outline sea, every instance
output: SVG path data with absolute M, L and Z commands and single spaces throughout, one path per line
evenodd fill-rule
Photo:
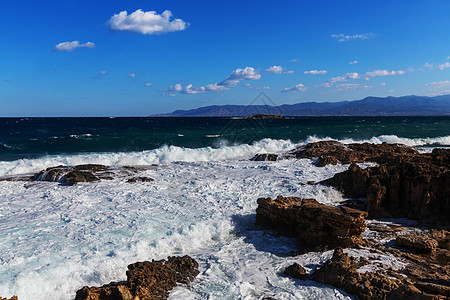
M 293 196 L 316 199 L 321 203 L 337 205 L 346 199 L 340 192 L 330 186 L 305 184 L 309 181 L 321 181 L 347 169 L 348 165 L 341 164 L 317 167 L 314 159 L 286 159 L 275 161 L 251 161 L 254 155 L 260 153 L 283 153 L 310 142 L 333 139 L 341 142 L 402 143 L 426 152 L 438 147 L 450 147 L 450 117 L 298 117 L 278 119 L 212 118 L 0 118 L 0 297 L 18 296 L 20 300 L 59 299 L 74 299 L 77 290 L 85 286 L 98 286 L 114 281 L 126 280 L 127 265 L 140 261 L 157 260 L 176 255 L 189 255 L 198 261 L 200 273 L 189 286 L 181 285 L 171 291 L 169 299 L 262 299 L 269 296 L 278 299 L 352 299 L 343 291 L 318 282 L 296 280 L 283 275 L 283 269 L 297 261 L 310 272 L 330 258 L 333 251 L 307 253 L 291 256 L 298 248 L 297 241 L 255 226 L 255 211 L 259 197 Z M 51 166 L 87 164 L 102 164 L 114 167 L 127 166 L 154 166 L 143 171 L 142 175 L 153 178 L 155 182 L 129 183 L 123 178 L 67 186 L 56 182 L 1 180 L 25 174 L 33 174 Z M 378 262 L 373 268 L 386 267 L 401 268 L 405 265 L 396 258 L 367 251 L 347 249 L 353 256 L 375 256 Z

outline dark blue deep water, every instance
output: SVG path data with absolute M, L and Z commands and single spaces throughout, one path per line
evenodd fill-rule
M 280 139 L 289 139 L 294 142 L 302 142 L 312 135 L 319 138 L 330 137 L 336 139 L 345 139 L 364 140 L 384 135 L 392 135 L 408 139 L 446 137 L 450 135 L 450 117 L 298 117 L 287 119 L 267 119 L 263 120 L 220 118 L 0 118 L 0 160 L 14 160 L 24 158 L 34 158 L 54 154 L 71 154 L 87 152 L 121 152 L 149 150 L 166 145 L 194 148 L 210 146 L 215 147 L 234 144 L 251 143 L 265 138 Z

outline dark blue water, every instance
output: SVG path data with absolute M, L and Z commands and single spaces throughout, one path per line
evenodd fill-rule
M 0 160 L 14 160 L 24 158 L 34 158 L 52 154 L 71 154 L 87 152 L 122 152 L 148 150 L 167 145 L 194 148 L 210 146 L 217 147 L 226 144 L 234 144 L 251 143 L 265 138 L 280 139 L 289 139 L 294 142 L 302 142 L 310 136 L 327 137 L 338 139 L 350 138 L 360 140 L 383 135 L 393 135 L 406 138 L 425 138 L 444 137 L 450 135 L 450 117 L 299 117 L 287 119 L 267 119 L 263 120 L 218 118 L 0 118 Z

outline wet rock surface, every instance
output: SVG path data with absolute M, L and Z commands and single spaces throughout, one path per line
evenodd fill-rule
M 198 262 L 186 255 L 182 257 L 170 257 L 166 260 L 147 262 L 140 262 L 129 265 L 127 273 L 127 281 L 121 282 L 115 282 L 99 287 L 84 287 L 76 292 L 75 300 L 101 300 L 105 299 L 118 300 L 142 300 L 167 299 L 169 295 L 169 291 L 174 288 L 177 284 L 188 284 L 193 281 L 199 273 L 198 268 Z
M 292 264 L 294 265 L 289 266 L 284 270 L 283 274 L 290 277 L 303 280 L 307 279 L 308 275 L 303 267 L 297 263 Z
M 29 180 L 34 181 L 42 181 L 59 182 L 62 184 L 71 186 L 81 182 L 95 182 L 101 180 L 111 180 L 115 178 L 125 178 L 144 171 L 147 170 L 153 170 L 157 168 L 154 166 L 134 166 L 112 167 L 96 164 L 83 164 L 85 165 L 69 166 L 64 166 L 62 165 L 48 168 L 37 173 L 30 177 Z M 136 177 L 128 178 L 128 182 L 150 182 L 154 180 L 152 178 L 139 176 L 141 177 Z
M 257 154 L 250 160 L 255 161 L 276 161 L 278 157 L 278 155 L 276 154 L 271 154 L 265 153 L 263 154 Z
M 334 207 L 321 204 L 314 199 L 303 199 L 295 197 L 285 197 L 279 196 L 275 199 L 267 198 L 261 198 L 257 200 L 258 206 L 256 210 L 256 221 L 259 225 L 273 229 L 281 234 L 297 238 L 305 249 L 313 250 L 320 249 L 331 249 L 337 247 L 343 247 L 357 245 L 362 242 L 362 234 L 365 229 L 365 222 L 364 217 L 368 213 L 354 209 L 345 207 Z
M 13 296 L 10 298 L 6 298 L 0 297 L 0 300 L 18 300 L 18 297 L 17 296 Z

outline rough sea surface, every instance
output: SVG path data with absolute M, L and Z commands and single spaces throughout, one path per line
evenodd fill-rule
M 130 184 L 123 178 L 69 186 L 48 182 L 0 181 L 0 296 L 7 297 L 18 295 L 20 300 L 35 299 L 73 299 L 77 290 L 85 285 L 92 286 L 126 279 L 126 266 L 134 262 L 188 254 L 200 263 L 200 273 L 190 287 L 178 286 L 170 294 L 170 299 L 258 299 L 271 296 L 280 299 L 348 299 L 348 295 L 338 289 L 310 281 L 295 280 L 282 275 L 283 268 L 297 261 L 309 272 L 332 256 L 332 252 L 313 252 L 294 257 L 289 252 L 298 250 L 296 241 L 255 226 L 256 199 L 260 197 L 292 196 L 314 198 L 323 203 L 335 205 L 345 198 L 332 187 L 305 184 L 309 181 L 320 181 L 347 169 L 347 165 L 316 167 L 313 159 L 287 160 L 272 162 L 249 161 L 257 153 L 282 153 L 307 142 L 333 138 L 345 142 L 398 142 L 425 149 L 450 146 L 450 118 L 347 118 L 309 118 L 266 122 L 259 129 L 261 133 L 252 135 L 255 130 L 244 124 L 237 128 L 230 119 L 180 119 L 176 124 L 171 118 L 163 125 L 165 119 L 145 118 L 131 119 L 118 125 L 115 120 L 101 118 L 72 124 L 78 119 L 50 119 L 0 119 L 0 143 L 3 147 L 0 163 L 0 176 L 34 173 L 51 166 L 96 163 L 114 166 L 158 164 L 155 169 L 145 171 L 142 175 L 154 178 L 155 182 Z M 379 255 L 379 266 L 403 267 L 402 261 L 386 255 Z M 146 121 L 159 123 L 147 131 L 141 127 Z M 355 256 L 375 255 L 363 251 L 348 250 Z M 242 132 L 253 137 L 246 142 Z

